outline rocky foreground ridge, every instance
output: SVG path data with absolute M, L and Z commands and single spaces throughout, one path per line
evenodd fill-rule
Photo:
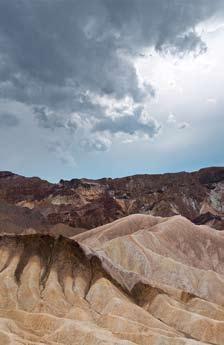
M 38 213 L 49 225 L 64 224 L 73 228 L 90 229 L 110 222 L 130 214 L 139 213 L 165 217 L 180 214 L 196 224 L 206 224 L 219 229 L 224 229 L 224 168 L 213 167 L 190 173 L 185 172 L 156 175 L 138 175 L 115 179 L 107 178 L 98 180 L 80 179 L 73 179 L 69 181 L 61 180 L 58 184 L 53 184 L 35 177 L 29 178 L 17 175 L 10 172 L 0 172 L 0 203 L 5 202 L 15 206 L 25 207 L 35 211 L 35 218 Z M 1 205 L 0 207 L 0 221 L 1 219 Z
M 78 234 L 70 238 L 37 233 L 21 235 L 5 234 L 0 237 L 0 344 L 9 345 L 177 345 L 205 345 L 211 344 L 224 345 L 224 233 L 206 226 L 198 226 L 181 216 L 165 218 L 139 214 L 126 217 L 109 224 Z

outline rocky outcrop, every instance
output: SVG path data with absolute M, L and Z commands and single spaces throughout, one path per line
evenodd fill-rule
M 206 226 L 198 226 L 181 216 L 165 218 L 138 214 L 129 216 L 108 224 L 77 235 L 70 239 L 60 236 L 56 238 L 45 234 L 0 236 L 0 344 L 63 345 L 204 345 L 212 344 L 224 345 L 224 238 L 223 233 Z
M 50 225 L 41 213 L 35 210 L 31 210 L 28 208 L 21 207 L 6 203 L 5 201 L 0 200 L 0 235 L 7 234 L 20 234 L 37 233 L 35 232 L 42 233 L 47 233 L 50 227 Z
M 12 204 L 30 208 L 40 212 L 49 223 L 54 225 L 59 223 L 63 223 L 73 227 L 90 229 L 110 222 L 130 214 L 139 213 L 166 217 L 181 214 L 197 224 L 207 224 L 218 229 L 224 228 L 224 168 L 208 168 L 190 173 L 185 172 L 156 175 L 138 175 L 115 179 L 107 178 L 98 180 L 76 179 L 69 181 L 62 180 L 57 184 L 52 184 L 37 178 L 27 178 L 8 172 L 0 172 L 0 199 Z
M 59 223 L 52 225 L 40 212 L 35 209 L 30 209 L 28 208 L 6 203 L 5 201 L 0 200 L 0 236 L 5 234 L 9 235 L 34 234 L 36 233 L 41 234 L 49 234 L 55 236 L 63 235 L 66 237 L 71 237 L 80 233 L 87 230 L 85 229 L 72 227 L 66 224 Z

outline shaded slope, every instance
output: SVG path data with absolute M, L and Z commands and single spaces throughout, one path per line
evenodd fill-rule
M 0 234 L 12 234 L 33 233 L 37 232 L 42 233 L 46 233 L 49 227 L 49 225 L 47 221 L 41 213 L 35 210 L 31 210 L 27 208 L 11 205 L 5 202 L 0 200 Z
M 6 234 L 10 235 L 21 234 L 33 234 L 37 233 L 42 234 L 49 234 L 53 236 L 57 236 L 62 235 L 66 237 L 71 237 L 78 234 L 86 231 L 86 229 L 80 228 L 75 228 L 68 225 L 59 223 L 55 225 L 51 225 L 49 221 L 38 211 L 35 208 L 31 209 L 6 203 L 5 201 L 0 200 L 0 235 Z

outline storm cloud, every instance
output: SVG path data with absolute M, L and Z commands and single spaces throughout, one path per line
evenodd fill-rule
M 217 14 L 223 13 L 224 5 L 222 0 L 117 0 L 67 0 L 58 1 L 52 0 L 39 1 L 31 0 L 20 0 L 16 1 L 0 0 L 0 99 L 23 104 L 31 110 L 24 115 L 24 121 L 28 115 L 34 119 L 32 123 L 44 132 L 60 142 L 62 136 L 67 137 L 69 142 L 82 150 L 91 151 L 107 151 L 118 134 L 142 138 L 142 134 L 148 139 L 156 137 L 163 125 L 157 118 L 157 114 L 150 111 L 150 104 L 157 96 L 157 91 L 154 80 L 141 81 L 135 63 L 137 58 L 144 58 L 148 53 L 149 49 L 162 56 L 169 54 L 182 59 L 188 54 L 196 56 L 206 53 L 207 46 L 200 34 L 196 29 L 197 25 Z M 18 123 L 16 115 L 0 116 L 1 126 L 15 127 Z M 136 114 L 136 109 L 141 109 L 140 113 Z M 185 124 L 180 128 L 187 128 Z
M 14 114 L 6 113 L 1 114 L 0 112 L 0 128 L 15 127 L 21 122 L 19 120 Z
M 191 51 L 203 52 L 206 48 L 205 44 L 194 30 L 196 24 L 214 13 L 220 5 L 220 1 L 201 0 L 195 1 L 133 0 L 56 1 L 50 0 L 43 1 L 21 0 L 14 2 L 6 0 L 2 0 L 0 4 L 0 33 L 1 57 L 0 71 L 1 75 L 0 90 L 3 97 L 31 104 L 44 105 L 54 109 L 58 108 L 67 111 L 74 111 L 85 112 L 85 105 L 80 100 L 85 91 L 89 90 L 97 94 L 105 94 L 119 99 L 128 95 L 133 98 L 135 102 L 141 102 L 148 93 L 148 89 L 140 88 L 135 69 L 131 61 L 130 57 L 148 47 L 152 47 L 161 52 L 169 50 L 181 54 Z
M 120 133 L 125 133 L 130 135 L 143 134 L 147 135 L 148 137 L 152 137 L 156 135 L 159 131 L 160 127 L 153 118 L 147 120 L 149 121 L 145 122 L 140 118 L 137 118 L 133 116 L 122 116 L 115 120 L 114 120 L 110 118 L 105 119 L 96 124 L 93 130 L 97 132 L 108 132 L 113 134 Z

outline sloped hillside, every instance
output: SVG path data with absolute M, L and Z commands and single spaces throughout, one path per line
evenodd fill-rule
M 142 215 L 131 215 L 101 227 L 76 235 L 71 239 L 40 234 L 1 236 L 0 244 L 0 344 L 30 344 L 97 345 L 102 344 L 115 345 L 181 345 L 224 344 L 224 233 L 205 226 L 198 226 L 181 216 L 165 218 Z

